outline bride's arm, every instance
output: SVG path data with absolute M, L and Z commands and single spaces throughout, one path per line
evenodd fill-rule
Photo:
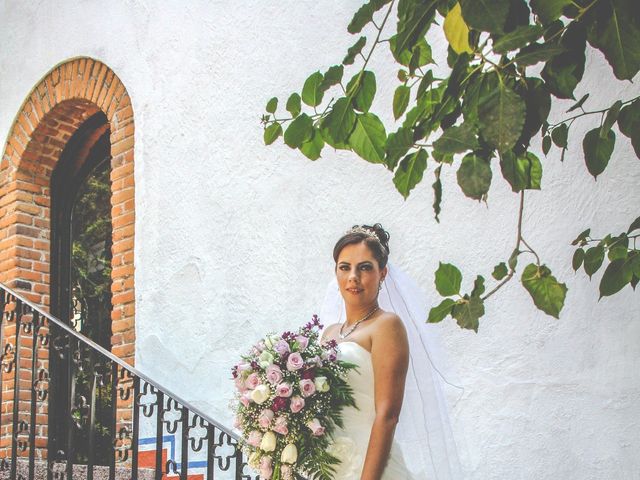
M 383 473 L 390 451 L 396 425 L 399 418 L 404 392 L 405 381 L 409 359 L 409 349 L 406 331 L 402 322 L 397 316 L 391 315 L 379 323 L 372 337 L 372 347 L 371 351 L 374 374 L 375 398 L 375 418 L 371 431 L 368 447 L 361 478 L 363 480 L 379 480 Z

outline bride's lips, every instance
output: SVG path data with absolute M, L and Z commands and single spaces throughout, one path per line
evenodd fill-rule
M 362 292 L 364 290 L 360 288 L 347 288 L 346 290 L 351 293 L 356 295 Z

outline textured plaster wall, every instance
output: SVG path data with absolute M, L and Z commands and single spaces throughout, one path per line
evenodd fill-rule
M 308 73 L 337 63 L 352 41 L 345 28 L 358 1 L 54 1 L 27 2 L 1 0 L 0 11 L 0 138 L 6 138 L 16 112 L 32 87 L 55 64 L 82 54 L 104 61 L 120 76 L 132 99 L 135 115 L 137 367 L 222 421 L 230 423 L 226 403 L 230 394 L 229 367 L 240 351 L 266 330 L 281 329 L 303 322 L 316 311 L 332 273 L 331 248 L 336 238 L 352 223 L 380 221 L 391 231 L 393 260 L 413 275 L 436 303 L 432 277 L 439 260 L 456 263 L 466 272 L 465 288 L 475 272 L 489 276 L 491 266 L 509 257 L 515 234 L 517 199 L 495 168 L 488 206 L 464 198 L 456 185 L 454 169 L 445 169 L 442 223 L 434 222 L 429 177 L 404 201 L 394 189 L 388 172 L 345 153 L 326 150 L 322 159 L 312 163 L 284 146 L 263 147 L 258 119 L 268 98 L 300 88 Z M 489 302 L 478 334 L 461 330 L 449 321 L 437 326 L 465 392 L 453 409 L 453 424 L 461 446 L 466 477 L 473 480 L 562 478 L 579 480 L 640 479 L 640 296 L 628 288 L 614 297 L 597 301 L 597 274 L 592 282 L 570 269 L 571 240 L 588 225 L 598 233 L 622 231 L 638 215 L 640 164 L 626 139 L 619 135 L 611 165 L 595 183 L 584 168 L 580 145 L 586 124 L 573 126 L 569 154 L 562 164 L 556 151 L 544 160 L 543 191 L 528 194 L 524 234 L 570 291 L 560 321 L 538 312 L 519 283 L 513 281 Z M 609 67 L 598 53 L 587 58 L 590 75 L 575 96 L 590 92 L 590 108 L 608 107 L 614 98 L 630 98 L 640 92 L 632 83 L 609 82 Z M 378 80 L 383 95 L 376 107 L 388 111 L 395 79 Z M 559 118 L 567 104 L 552 111 L 552 118 Z M 373 61 L 389 62 L 385 53 Z

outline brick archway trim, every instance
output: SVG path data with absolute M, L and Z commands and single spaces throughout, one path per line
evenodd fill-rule
M 51 175 L 68 140 L 86 119 L 100 111 L 106 115 L 110 130 L 111 156 L 111 204 L 113 241 L 112 254 L 112 352 L 133 365 L 135 348 L 134 241 L 134 116 L 130 97 L 118 76 L 104 63 L 88 57 L 81 57 L 65 61 L 48 72 L 26 98 L 15 119 L 6 141 L 0 164 L 0 281 L 23 294 L 30 300 L 48 309 L 50 298 L 50 183 Z

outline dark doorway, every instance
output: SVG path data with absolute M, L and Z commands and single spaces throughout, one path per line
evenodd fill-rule
M 112 241 L 109 125 L 105 114 L 99 113 L 86 120 L 69 140 L 53 173 L 51 181 L 51 247 L 51 312 L 74 329 L 109 351 L 111 344 L 111 249 Z M 84 348 L 63 332 L 52 332 L 54 344 L 69 344 L 71 354 L 52 356 L 50 361 L 55 377 L 61 380 L 55 384 L 50 401 L 50 428 L 49 437 L 50 453 L 57 459 L 87 464 L 90 446 L 95 453 L 93 464 L 108 465 L 114 452 L 111 443 L 114 413 L 112 402 L 112 386 L 108 366 L 96 364 L 91 351 Z

